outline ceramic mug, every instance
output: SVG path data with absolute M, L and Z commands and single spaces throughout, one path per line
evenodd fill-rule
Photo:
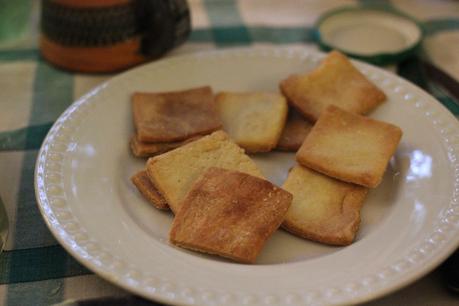
M 152 59 L 158 58 L 168 51 L 184 42 L 189 35 L 191 27 L 189 9 L 185 0 L 42 0 L 40 49 L 44 58 L 57 66 L 74 71 L 87 72 L 111 72 L 127 68 Z

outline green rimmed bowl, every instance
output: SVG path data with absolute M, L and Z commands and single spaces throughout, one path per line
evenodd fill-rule
M 315 38 L 322 50 L 329 51 L 333 49 L 338 50 L 352 57 L 377 65 L 386 65 L 399 62 L 409 57 L 416 52 L 420 45 L 424 35 L 424 31 L 420 23 L 408 16 L 398 12 L 385 10 L 376 8 L 362 8 L 346 7 L 327 12 L 319 18 L 315 26 Z

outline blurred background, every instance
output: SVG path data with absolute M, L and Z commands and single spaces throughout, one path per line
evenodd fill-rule
M 455 115 L 459 114 L 458 100 L 459 60 L 459 2 L 450 0 L 354 0 L 315 0 L 233 0 L 143 1 L 82 1 L 61 0 L 60 4 L 70 7 L 70 11 L 55 9 L 53 1 L 21 0 L 0 0 L 0 195 L 9 220 L 9 235 L 0 258 L 0 305 L 48 305 L 74 299 L 81 300 L 92 298 L 127 296 L 127 292 L 108 283 L 77 263 L 53 238 L 43 222 L 35 201 L 33 182 L 34 164 L 40 146 L 47 132 L 57 118 L 70 104 L 92 88 L 130 67 L 165 57 L 213 49 L 246 46 L 280 46 L 303 49 L 318 50 L 316 23 L 323 14 L 343 6 L 376 8 L 390 12 L 400 12 L 417 20 L 424 30 L 424 38 L 421 45 L 410 57 L 382 67 L 415 83 L 433 95 Z M 108 37 L 94 40 L 94 33 L 72 40 L 78 29 L 58 25 L 68 20 L 77 6 L 91 5 L 101 7 L 115 5 L 135 5 L 124 21 L 135 28 L 130 32 L 124 27 L 108 27 Z M 459 298 L 447 290 L 439 269 L 406 288 L 367 305 L 458 305 Z M 85 24 L 86 18 L 100 27 L 108 16 L 102 15 L 77 18 L 75 22 Z M 139 305 L 146 302 L 131 297 L 110 303 Z M 48 7 L 48 20 L 42 20 L 44 6 Z M 118 50 L 113 46 L 117 44 L 123 45 Z M 0 212 L 3 224 L 6 216 Z M 98 61 L 86 63 L 95 57 Z M 103 65 L 107 59 L 110 65 Z

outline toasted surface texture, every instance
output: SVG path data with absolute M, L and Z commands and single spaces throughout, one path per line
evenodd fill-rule
M 389 160 L 394 153 L 403 133 L 400 128 L 394 125 L 347 112 L 334 106 L 329 106 L 323 113 L 306 138 L 296 155 L 299 163 L 320 172 L 341 180 L 373 188 L 379 184 L 387 167 Z
M 224 131 L 218 131 L 207 136 L 161 155 L 150 158 L 147 162 L 147 171 L 150 178 L 169 204 L 174 213 L 177 213 L 185 196 L 191 188 L 195 180 L 210 167 L 218 167 L 231 170 L 235 170 L 263 178 L 262 173 L 251 159 L 245 154 L 243 149 L 236 145 L 228 136 Z
M 143 142 L 168 142 L 184 140 L 192 136 L 207 134 L 221 127 L 221 122 L 217 113 L 211 88 L 209 86 L 180 91 L 159 93 L 134 93 L 132 97 L 132 104 L 134 123 L 139 140 Z
M 217 109 L 223 124 L 223 128 L 235 142 L 249 152 L 266 152 L 272 150 L 277 144 L 286 121 L 288 108 L 287 103 L 284 97 L 278 94 L 270 93 L 241 93 L 221 92 L 216 97 L 216 101 Z
M 133 135 L 130 141 L 130 145 L 133 155 L 140 157 L 149 157 L 164 153 L 171 150 L 198 139 L 202 136 L 195 136 L 185 140 L 175 142 L 155 143 L 141 142 L 136 135 Z
M 181 247 L 222 256 L 244 263 L 253 263 L 266 241 L 281 224 L 292 200 L 292 195 L 267 181 L 244 173 L 217 168 L 209 168 L 196 182 L 184 201 L 182 208 L 175 216 L 170 235 L 171 242 Z
M 290 171 L 286 181 L 282 187 L 293 195 L 293 200 L 284 220 L 282 227 L 291 232 L 301 237 L 323 243 L 335 245 L 346 245 L 352 243 L 358 230 L 360 222 L 360 210 L 368 190 L 367 188 L 340 181 L 306 168 L 298 164 Z
M 310 121 L 315 122 L 319 117 L 322 111 L 329 105 L 335 105 L 353 113 L 362 114 L 366 114 L 376 107 L 386 99 L 386 95 L 353 66 L 346 56 L 334 50 L 322 61 L 320 65 L 309 74 L 301 75 L 293 75 L 281 82 L 280 86 L 281 90 L 291 105 L 297 109 Z
M 277 145 L 276 149 L 286 151 L 297 151 L 301 146 L 305 138 L 312 128 L 312 124 L 305 120 L 295 109 L 291 108 L 289 110 L 288 118 Z
M 152 204 L 157 208 L 165 210 L 169 209 L 169 206 L 164 198 L 154 186 L 150 180 L 145 170 L 142 170 L 137 173 L 131 177 L 131 181 L 137 188 L 142 195 Z

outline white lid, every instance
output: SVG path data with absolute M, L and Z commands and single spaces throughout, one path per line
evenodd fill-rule
M 406 17 L 381 10 L 363 9 L 342 9 L 325 16 L 319 22 L 318 29 L 322 43 L 334 48 L 357 55 L 366 56 L 372 56 L 380 54 L 397 53 L 414 47 L 422 38 L 422 31 L 416 22 Z

